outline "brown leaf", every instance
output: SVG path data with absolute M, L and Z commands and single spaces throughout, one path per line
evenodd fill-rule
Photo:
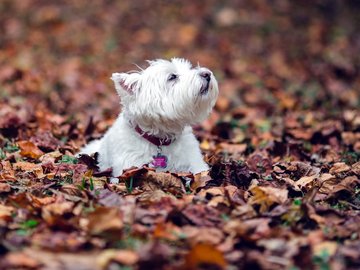
M 29 140 L 41 149 L 46 152 L 50 152 L 56 150 L 59 146 L 63 145 L 63 143 L 54 137 L 52 133 L 48 131 L 43 132 L 39 133 L 38 133 Z
M 268 175 L 272 168 L 272 164 L 271 160 L 267 157 L 262 155 L 263 154 L 253 154 L 248 158 L 247 163 L 249 167 L 251 170 L 261 174 L 263 173 Z
M 188 226 L 184 226 L 182 232 L 187 238 L 190 244 L 194 245 L 199 243 L 203 243 L 215 246 L 221 243 L 224 239 L 224 235 L 223 231 L 217 228 L 211 227 L 202 227 Z
M 15 211 L 15 208 L 10 206 L 7 206 L 0 204 L 0 225 L 2 220 L 8 221 L 11 220 L 12 215 Z
M 350 166 L 349 166 L 343 162 L 338 162 L 333 165 L 329 171 L 330 174 L 336 174 L 348 172 L 351 168 Z
M 222 222 L 219 216 L 221 214 L 214 208 L 202 205 L 195 205 L 189 204 L 181 211 L 181 215 L 185 216 L 187 220 L 191 222 L 191 224 L 194 224 L 200 226 L 215 226 Z
M 11 187 L 10 185 L 6 183 L 1 183 L 0 181 L 0 193 L 4 193 L 9 192 L 11 191 Z
M 209 201 L 207 205 L 210 206 L 215 207 L 219 204 L 229 205 L 229 201 L 227 199 L 225 195 L 225 191 L 224 187 L 213 187 L 206 189 L 202 189 L 197 195 L 197 196 L 205 198 Z
M 96 262 L 100 269 L 107 269 L 109 264 L 112 262 L 114 262 L 118 263 L 122 265 L 128 265 L 128 266 L 136 264 L 138 262 L 139 258 L 138 254 L 131 250 L 121 250 L 107 249 L 100 253 L 100 255 L 96 258 Z
M 8 161 L 1 161 L 0 164 L 0 180 L 16 180 L 15 174 L 10 162 Z
M 276 203 L 279 204 L 285 203 L 288 197 L 288 190 L 284 189 L 282 189 L 266 186 L 254 186 L 249 189 L 249 190 L 253 195 L 254 196 L 249 199 L 249 203 L 252 205 L 260 205 L 260 212 L 263 213 L 269 210 L 269 209 L 272 205 Z
M 46 205 L 42 207 L 42 218 L 50 225 L 56 225 L 62 217 L 63 215 L 67 213 L 71 213 L 74 207 L 74 203 L 72 202 L 65 201 L 63 202 L 57 203 L 53 203 Z
M 141 178 L 144 189 L 153 191 L 158 189 L 163 190 L 165 190 L 175 195 L 180 195 L 185 193 L 185 189 L 183 184 L 180 178 L 170 173 L 161 172 L 147 171 Z
M 13 168 L 16 170 L 19 170 L 29 172 L 33 172 L 39 178 L 41 178 L 45 176 L 43 173 L 43 170 L 41 164 L 35 164 L 30 162 L 20 161 L 13 164 Z
M 19 141 L 18 144 L 21 150 L 20 154 L 25 157 L 34 158 L 32 159 L 37 159 L 43 155 L 44 154 L 33 142 L 29 141 Z
M 352 170 L 356 175 L 360 177 L 360 161 L 357 162 L 352 165 Z
M 33 234 L 31 241 L 34 246 L 49 250 L 55 251 L 56 253 L 60 251 L 71 251 L 75 252 L 80 250 L 88 240 L 77 232 L 72 232 L 68 233 L 63 231 L 51 230 L 46 229 L 40 231 Z M 56 224 L 63 229 L 67 229 L 65 227 L 60 225 L 65 224 L 64 220 L 62 223 Z
M 269 225 L 270 221 L 271 221 L 270 218 L 251 218 L 253 219 L 248 219 L 244 221 L 238 219 L 234 219 L 230 220 L 226 223 L 224 227 L 224 231 L 230 234 L 236 234 L 247 239 L 256 240 L 266 238 L 271 234 L 271 229 Z
M 43 249 L 27 248 L 24 252 L 29 256 L 40 262 L 44 266 L 35 269 L 68 270 L 74 270 L 74 268 L 81 270 L 90 269 L 98 270 L 99 268 L 96 263 L 96 259 L 99 253 L 98 251 L 96 252 L 61 252 L 61 250 L 56 250 L 56 252 L 50 252 Z M 73 239 L 66 239 L 62 240 L 71 242 Z M 64 236 L 64 233 L 60 234 Z M 57 239 L 60 241 L 62 239 Z
M 108 207 L 114 207 L 119 206 L 123 204 L 123 200 L 121 196 L 118 194 L 107 189 L 101 189 L 97 192 L 99 192 L 98 197 L 98 202 L 102 205 Z
M 335 194 L 339 194 L 340 192 L 344 192 L 350 196 L 355 189 L 356 186 L 360 184 L 360 180 L 355 176 L 349 176 L 341 180 L 341 182 L 335 186 L 334 187 L 332 190 L 332 193 Z
M 117 208 L 99 207 L 89 214 L 87 227 L 88 231 L 92 234 L 100 234 L 107 231 L 120 231 L 123 227 L 123 225 L 122 216 L 120 212 Z
M 230 154 L 233 155 L 237 155 L 241 154 L 245 152 L 247 148 L 247 144 L 231 144 L 223 142 L 219 144 L 218 143 L 217 150 L 219 152 Z
M 140 168 L 136 167 L 131 167 L 133 168 L 126 169 L 120 177 L 119 175 L 119 179 L 122 180 L 124 180 L 135 176 L 140 175 L 146 172 L 147 170 L 147 168 L 143 167 Z
M 295 185 L 300 189 L 305 188 L 305 190 L 310 190 L 316 183 L 317 176 L 315 175 L 311 175 L 313 176 L 304 176 L 300 178 L 300 179 L 295 182 Z
M 40 208 L 46 205 L 48 205 L 55 202 L 56 199 L 55 196 L 43 197 L 37 197 L 33 195 L 29 194 L 32 201 L 32 203 L 35 207 Z
M 204 172 L 202 172 L 195 175 L 193 181 L 191 183 L 191 188 L 192 190 L 196 190 L 200 188 L 205 187 L 208 182 L 212 180 L 211 176 L 210 176 L 208 171 Z
M 173 252 L 169 245 L 166 245 L 166 244 L 156 240 L 155 241 L 146 243 L 142 246 L 141 247 L 138 252 L 139 256 L 140 259 L 138 263 L 139 269 L 164 269 L 164 265 L 170 260 Z
M 138 197 L 139 202 L 143 202 L 152 203 L 159 202 L 164 198 L 168 198 L 172 199 L 175 197 L 165 192 L 164 191 L 160 189 L 155 189 L 157 190 L 147 190 L 141 193 Z M 147 188 L 146 186 L 145 188 Z
M 22 268 L 29 269 L 36 269 L 40 267 L 41 263 L 37 260 L 22 252 L 12 252 L 7 254 L 6 254 L 0 263 L 0 268 L 5 269 L 24 269 Z
M 220 269 L 225 269 L 226 265 L 226 262 L 222 253 L 213 246 L 212 245 L 199 243 L 194 246 L 185 257 L 185 269 L 198 269 L 202 265 L 206 265 L 209 267 L 217 267 Z

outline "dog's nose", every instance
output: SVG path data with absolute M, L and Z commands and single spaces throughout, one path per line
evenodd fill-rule
M 200 76 L 204 78 L 209 82 L 211 78 L 211 73 L 208 71 L 204 71 L 200 73 Z

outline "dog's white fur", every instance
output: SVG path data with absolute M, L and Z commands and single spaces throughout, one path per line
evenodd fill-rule
M 196 173 L 208 170 L 208 166 L 203 160 L 198 142 L 192 132 L 191 126 L 204 120 L 213 108 L 218 94 L 218 84 L 212 73 L 207 68 L 197 67 L 193 68 L 188 60 L 174 58 L 170 61 L 164 60 L 149 61 L 149 67 L 141 71 L 129 73 L 113 73 L 111 78 L 121 99 L 122 111 L 113 125 L 101 139 L 93 141 L 83 148 L 80 153 L 91 154 L 95 152 L 99 152 L 99 166 L 102 170 L 112 167 L 114 177 L 121 175 L 125 169 L 135 166 L 140 167 L 145 164 L 149 164 L 153 160 L 153 156 L 157 154 L 158 148 L 138 134 L 134 129 L 137 125 L 145 132 L 160 138 L 175 139 L 170 145 L 161 147 L 161 153 L 168 158 L 166 171 Z M 209 82 L 201 75 L 208 73 L 211 77 Z

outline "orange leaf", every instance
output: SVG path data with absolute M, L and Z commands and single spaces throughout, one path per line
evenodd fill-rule
M 225 269 L 226 265 L 226 262 L 222 253 L 213 246 L 208 244 L 198 243 L 200 244 L 195 245 L 186 256 L 185 259 L 185 269 L 198 269 L 199 267 L 200 266 L 204 264 L 209 265 L 215 265 L 219 267 L 221 269 Z
M 44 154 L 35 144 L 29 141 L 19 141 L 18 144 L 21 150 L 20 154 L 25 157 L 33 158 L 36 159 L 40 157 Z

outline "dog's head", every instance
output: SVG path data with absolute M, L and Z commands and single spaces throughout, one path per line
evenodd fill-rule
M 210 112 L 215 103 L 218 93 L 218 85 L 216 80 L 211 71 L 199 66 L 193 68 L 189 61 L 173 57 L 172 61 L 162 60 L 149 61 L 149 67 L 138 72 L 128 73 L 113 73 L 111 79 L 114 81 L 116 89 L 121 98 L 121 102 L 123 106 L 123 112 L 129 119 L 137 124 L 142 128 L 155 134 L 162 132 L 175 132 L 181 130 L 186 125 L 192 125 L 200 122 L 204 120 Z

